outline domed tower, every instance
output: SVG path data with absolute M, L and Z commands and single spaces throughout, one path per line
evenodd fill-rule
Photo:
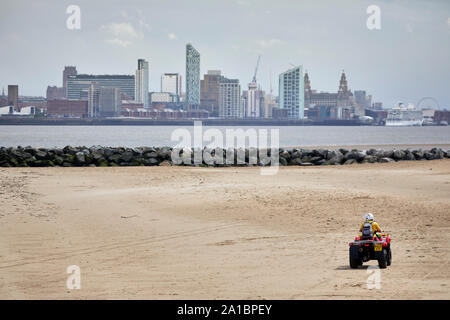
M 311 92 L 312 94 L 311 87 L 308 72 L 309 71 L 305 70 L 304 81 L 304 103 L 307 108 L 310 104 L 311 98 Z
M 345 73 L 343 69 L 339 85 L 339 87 L 337 95 L 337 106 L 340 107 L 347 108 L 352 107 L 353 103 L 352 102 L 353 95 L 349 89 L 348 90 L 348 85 Z
M 343 69 L 340 81 L 339 86 L 338 94 L 347 94 L 348 92 L 348 85 L 346 77 L 344 70 Z

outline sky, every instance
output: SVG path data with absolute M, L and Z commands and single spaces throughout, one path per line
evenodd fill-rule
M 10 84 L 19 84 L 19 95 L 45 96 L 47 85 L 62 86 L 62 71 L 65 65 L 76 65 L 78 73 L 99 74 L 134 74 L 139 57 L 149 61 L 150 91 L 160 91 L 160 75 L 165 72 L 180 72 L 185 79 L 185 46 L 189 41 L 201 53 L 201 75 L 210 70 L 221 70 L 226 77 L 239 79 L 244 90 L 252 79 L 258 55 L 262 55 L 257 79 L 264 91 L 278 94 L 278 75 L 295 65 L 302 65 L 309 73 L 312 90 L 337 92 L 341 71 L 345 70 L 350 90 L 365 90 L 388 108 L 400 101 L 416 104 L 422 97 L 435 97 L 441 106 L 450 109 L 450 0 L 425 1 L 421 0 L 317 0 L 313 1 L 293 0 L 119 0 L 5 0 L 0 3 L 0 42 L 2 46 L 0 58 L 0 89 Z M 65 12 L 70 4 L 79 6 L 81 13 L 81 29 L 67 29 L 66 22 L 70 15 Z M 366 13 L 371 4 L 380 8 L 380 30 L 370 30 L 366 23 L 371 14 Z

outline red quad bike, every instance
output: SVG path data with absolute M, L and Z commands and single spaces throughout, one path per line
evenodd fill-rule
M 363 262 L 366 262 L 370 260 L 378 260 L 378 264 L 381 269 L 385 268 L 390 265 L 392 260 L 391 245 L 391 239 L 389 234 L 382 234 L 378 233 L 372 237 L 364 237 L 360 236 L 356 237 L 354 241 L 349 243 L 349 260 L 351 268 L 357 268 L 358 266 L 362 266 Z

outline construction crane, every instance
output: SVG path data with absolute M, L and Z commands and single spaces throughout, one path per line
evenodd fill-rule
M 252 82 L 255 83 L 256 83 L 256 77 L 260 61 L 261 55 L 258 56 L 258 57 L 256 66 Z

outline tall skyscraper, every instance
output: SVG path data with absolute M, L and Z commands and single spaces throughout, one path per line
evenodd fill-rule
M 225 118 L 244 118 L 244 110 L 243 106 L 241 102 L 241 87 L 238 79 L 232 79 L 222 78 L 219 85 L 219 113 L 220 117 Z
M 143 59 L 138 59 L 138 69 L 136 70 L 135 85 L 135 102 L 143 104 L 144 108 L 149 108 L 149 69 L 148 62 Z
M 209 111 L 211 116 L 216 117 L 219 115 L 219 96 L 220 82 L 223 77 L 220 70 L 208 70 L 207 74 L 203 75 L 203 80 L 200 81 L 200 105 L 202 109 Z
M 301 65 L 288 70 L 279 75 L 279 107 L 282 109 L 287 109 L 289 119 L 304 119 L 304 85 L 303 68 Z
M 195 106 L 200 106 L 200 55 L 198 51 L 189 43 L 186 46 L 186 101 L 188 105 Z
M 18 111 L 18 85 L 8 85 L 8 105 L 9 105 L 13 106 L 15 111 Z
M 172 94 L 177 97 L 177 101 L 179 101 L 182 94 L 182 82 L 181 75 L 177 73 L 164 73 L 161 77 L 161 92 L 171 93 Z
M 77 71 L 75 66 L 65 66 L 65 67 L 63 71 L 63 88 L 65 97 L 67 98 L 67 81 L 69 76 L 75 76 L 77 75 Z
M 88 89 L 88 117 L 97 117 L 99 113 L 98 106 L 99 108 L 99 88 L 95 87 L 94 84 L 91 84 Z
M 250 118 L 260 118 L 264 111 L 264 95 L 265 95 L 264 91 L 258 89 L 256 82 L 252 82 L 248 84 L 248 91 L 244 91 L 244 104 L 245 117 Z

